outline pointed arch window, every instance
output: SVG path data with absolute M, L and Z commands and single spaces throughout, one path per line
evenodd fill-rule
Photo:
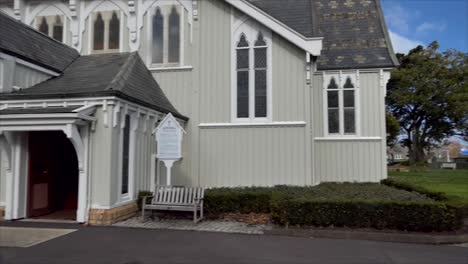
M 110 52 L 115 51 L 120 49 L 121 24 L 120 17 L 121 15 L 119 11 L 103 11 L 101 12 L 96 12 L 93 14 L 92 29 L 93 27 L 92 38 L 92 52 Z
M 104 26 L 105 28 L 103 17 L 102 19 L 102 14 L 99 12 L 96 17 L 95 21 L 94 22 L 94 29 L 93 34 L 94 32 L 93 44 L 93 48 L 95 51 L 104 49 Z
M 169 39 L 169 51 L 168 62 L 171 63 L 177 63 L 179 62 L 180 52 L 180 16 L 174 5 L 169 16 L 169 33 L 168 31 Z
M 341 76 L 330 76 L 327 86 L 325 90 L 326 94 L 327 116 L 327 134 L 332 135 L 357 135 L 357 118 L 356 95 L 357 91 L 355 82 L 353 75 Z M 344 79 L 344 83 L 340 84 L 339 79 Z
M 44 34 L 48 35 L 48 24 L 47 22 L 46 17 L 42 17 L 42 19 L 40 19 L 40 24 L 38 28 L 38 30 Z
M 184 9 L 179 5 L 168 4 L 161 3 L 163 6 L 156 6 L 153 10 L 150 22 L 151 28 L 149 32 L 151 35 L 149 39 L 150 40 L 149 47 L 151 47 L 150 53 L 150 62 L 154 65 L 161 65 L 168 64 L 171 66 L 182 64 L 183 58 L 182 59 L 183 51 L 182 53 L 183 45 L 183 21 Z
M 250 121 L 254 122 L 257 121 L 265 122 L 271 120 L 271 62 L 269 49 L 270 37 L 270 32 L 267 39 L 265 32 L 257 29 L 246 28 L 235 35 L 235 55 L 233 58 L 235 62 L 234 90 L 233 94 L 234 96 L 233 105 L 234 113 L 233 117 L 234 121 L 239 121 L 243 122 Z
M 45 34 L 54 39 L 61 42 L 64 42 L 64 25 L 65 17 L 62 15 L 50 15 L 48 16 L 39 16 L 35 18 L 36 22 L 36 29 L 44 34 Z
M 58 41 L 62 42 L 63 40 L 63 31 L 64 29 L 61 17 L 57 15 L 55 18 L 55 22 L 53 26 L 53 38 L 57 40 Z
M 242 34 L 237 47 L 237 109 L 237 118 L 249 118 L 249 56 L 249 45 L 244 34 Z
M 254 49 L 255 63 L 255 117 L 267 117 L 267 46 L 262 33 L 260 32 L 256 41 Z
M 114 11 L 112 14 L 111 21 L 110 19 L 109 26 L 109 49 L 119 49 L 120 35 L 120 22 L 116 12 Z
M 152 25 L 153 29 L 152 33 L 152 63 L 158 64 L 163 63 L 164 42 L 163 38 L 164 30 L 164 18 L 163 16 L 160 8 L 157 8 L 156 11 L 155 15 L 153 17 Z

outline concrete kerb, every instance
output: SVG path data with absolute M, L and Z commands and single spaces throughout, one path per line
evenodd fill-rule
M 274 227 L 273 229 L 263 231 L 265 235 L 293 236 L 298 237 L 321 238 L 337 239 L 362 240 L 386 242 L 403 243 L 426 244 L 433 244 L 437 245 L 444 244 L 460 244 L 468 242 L 468 233 L 452 234 L 436 234 L 414 233 L 404 233 L 390 232 L 370 231 L 348 230 L 314 229 L 300 228 L 290 228 Z

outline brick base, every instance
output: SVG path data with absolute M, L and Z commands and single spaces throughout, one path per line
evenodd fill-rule
M 90 209 L 89 214 L 88 225 L 110 225 L 117 222 L 133 217 L 138 212 L 138 207 L 136 203 L 132 203 L 111 209 Z
M 0 207 L 0 221 L 3 221 L 5 218 L 4 219 L 5 215 L 5 208 L 4 207 Z

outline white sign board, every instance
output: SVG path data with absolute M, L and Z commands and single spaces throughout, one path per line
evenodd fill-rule
M 178 160 L 182 158 L 182 141 L 184 130 L 177 121 L 172 115 L 173 114 L 168 114 L 161 122 L 156 129 L 157 153 L 157 158 L 163 160 Z
M 166 184 L 171 186 L 171 169 L 174 162 L 180 160 L 182 157 L 182 143 L 183 135 L 185 132 L 178 122 L 170 112 L 161 122 L 155 130 L 155 134 L 157 143 L 157 154 L 156 156 L 158 159 L 163 161 L 167 169 L 167 176 Z

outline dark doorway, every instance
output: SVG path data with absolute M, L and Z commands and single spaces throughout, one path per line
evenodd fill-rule
M 55 132 L 29 132 L 29 174 L 28 217 L 35 217 L 51 219 L 76 220 L 76 215 L 78 196 L 78 163 L 75 149 L 70 141 L 63 132 L 59 131 Z

